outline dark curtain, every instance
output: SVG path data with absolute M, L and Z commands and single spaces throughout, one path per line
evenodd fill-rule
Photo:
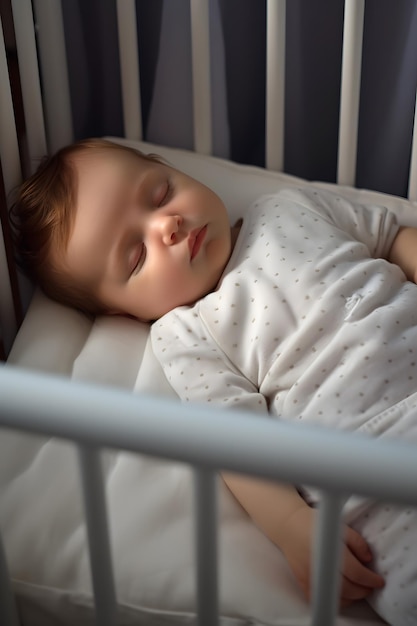
M 417 79 L 417 0 L 366 0 L 358 148 L 357 185 L 399 195 L 407 195 L 409 161 Z M 289 0 L 287 4 L 285 124 L 285 172 L 312 180 L 335 181 L 338 134 L 340 81 L 344 0 Z M 238 162 L 264 165 L 266 0 L 210 0 L 210 21 L 212 48 L 212 78 L 213 142 L 215 154 L 228 157 Z M 141 76 L 141 91 L 145 140 L 192 149 L 192 114 L 189 0 L 136 0 Z M 63 0 L 75 131 L 77 137 L 92 135 L 121 135 L 123 131 L 118 60 L 115 0 Z
M 410 159 L 417 81 L 417 0 L 368 0 L 366 4 L 362 80 L 362 93 L 359 124 L 357 186 L 373 188 L 395 195 L 407 195 L 409 163 Z
M 75 138 L 111 134 L 117 136 L 123 134 L 121 97 L 120 86 L 118 45 L 116 19 L 116 8 L 114 0 L 62 0 L 67 52 Z
M 123 130 L 116 8 L 115 0 L 62 0 L 66 39 L 66 46 L 69 68 L 69 75 L 74 123 L 74 132 L 76 139 L 91 136 L 113 135 L 122 136 Z M 163 0 L 136 0 L 138 39 L 138 50 L 141 65 L 140 69 L 143 125 L 145 129 L 148 123 L 157 64 Z
M 287 23 L 286 27 L 287 39 L 285 115 L 286 119 L 284 160 L 287 173 L 310 179 L 332 181 L 336 180 L 340 88 L 341 80 L 342 39 L 344 2 L 340 0 L 304 2 L 303 0 L 291 0 L 287 5 Z
M 225 53 L 226 88 L 228 108 L 228 118 L 231 142 L 230 149 L 230 158 L 235 161 L 264 166 L 265 144 L 265 88 L 266 78 L 265 65 L 266 9 L 265 2 L 257 0 L 220 0 Z

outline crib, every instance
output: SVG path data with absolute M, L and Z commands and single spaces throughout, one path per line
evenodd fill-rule
M 384 501 L 416 506 L 417 457 L 413 446 L 309 427 L 302 428 L 241 414 L 231 422 L 223 411 L 179 404 L 151 353 L 146 325 L 130 319 L 100 317 L 94 320 L 51 301 L 20 276 L 13 259 L 8 209 L 11 190 L 36 168 L 39 157 L 74 140 L 73 115 L 65 44 L 63 3 L 59 0 L 13 0 L 1 3 L 0 54 L 1 98 L 0 117 L 1 152 L 0 329 L 2 367 L 0 371 L 0 487 L 0 623 L 5 625 L 130 624 L 268 625 L 369 626 L 385 623 L 363 602 L 338 613 L 340 538 L 343 505 L 347 495 L 369 496 Z M 406 222 L 417 224 L 417 132 L 410 135 L 408 198 L 356 187 L 357 154 L 365 0 L 345 0 L 336 181 L 311 183 L 285 171 L 286 0 L 265 0 L 266 30 L 265 159 L 264 168 L 213 156 L 213 113 L 211 94 L 212 0 L 188 1 L 193 99 L 193 149 L 145 141 L 141 115 L 141 73 L 135 0 L 116 0 L 123 120 L 123 135 L 109 139 L 157 154 L 213 188 L 222 197 L 233 219 L 257 195 L 301 183 L 340 189 L 348 197 L 366 202 L 382 200 Z M 280 554 L 249 521 L 217 477 L 222 469 L 298 484 L 307 483 L 320 489 L 321 499 L 313 562 L 313 598 L 310 607 L 302 598 Z

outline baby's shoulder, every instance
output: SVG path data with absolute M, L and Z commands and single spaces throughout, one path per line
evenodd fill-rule
M 170 311 L 152 324 L 150 333 L 152 342 L 158 341 L 159 342 L 175 340 L 180 340 L 184 341 L 184 339 L 194 337 L 201 323 L 199 310 L 200 306 L 200 301 L 192 306 L 180 306 Z

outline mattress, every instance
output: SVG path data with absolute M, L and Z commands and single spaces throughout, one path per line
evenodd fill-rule
M 65 441 L 4 431 L 0 440 L 0 523 L 22 623 L 31 626 L 62 626 L 94 623 L 92 589 L 75 446 Z M 193 623 L 195 616 L 195 585 L 194 580 L 192 474 L 187 466 L 121 451 L 103 450 L 103 461 L 113 557 L 121 624 L 171 625 Z M 9 358 L 10 364 L 106 386 L 116 386 L 139 396 L 144 392 L 176 398 L 152 352 L 148 325 L 118 316 L 90 318 L 49 300 L 41 292 L 36 291 Z M 219 480 L 219 554 L 221 625 L 303 626 L 309 624 L 309 607 L 301 595 L 279 550 L 258 530 Z M 234 221 L 257 196 L 290 186 L 310 183 L 285 175 L 174 149 L 112 138 L 125 144 L 162 155 L 167 161 L 210 186 L 222 197 Z M 400 223 L 417 225 L 417 205 L 406 200 L 368 191 L 337 187 L 339 192 L 354 200 L 382 203 L 396 210 Z M 344 612 L 338 619 L 338 626 L 375 626 L 383 623 L 365 603 L 359 603 Z

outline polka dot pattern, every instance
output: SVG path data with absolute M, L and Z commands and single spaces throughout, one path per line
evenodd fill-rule
M 407 283 L 401 270 L 385 260 L 398 228 L 393 215 L 385 207 L 355 205 L 335 194 L 308 189 L 289 190 L 261 198 L 245 215 L 241 232 L 219 288 L 191 307 L 181 307 L 169 313 L 152 326 L 153 348 L 173 388 L 184 401 L 193 401 L 272 414 L 278 418 L 312 422 L 376 436 L 402 436 L 417 442 L 416 396 L 417 382 L 417 286 Z M 417 595 L 416 560 L 412 559 L 413 569 L 409 570 L 409 553 L 417 544 L 417 512 L 393 516 L 392 509 L 370 507 L 366 517 L 351 510 L 351 521 L 372 541 L 378 554 L 377 569 L 388 576 L 383 593 L 376 595 L 375 606 L 394 624 L 417 624 L 416 599 Z M 407 617 L 400 621 L 398 605 L 406 606 Z
M 393 215 L 383 207 L 361 207 L 333 194 L 306 188 L 263 197 L 248 211 L 220 288 L 192 307 L 181 307 L 165 316 L 153 326 L 154 345 L 173 387 L 183 399 L 254 407 L 248 392 L 264 397 L 263 408 L 281 418 L 301 420 L 307 419 L 352 430 L 363 429 L 374 434 L 382 433 L 385 423 L 372 418 L 414 392 L 417 349 L 417 289 L 405 281 L 400 269 L 379 257 L 387 255 L 398 228 Z M 223 364 L 222 374 L 216 365 L 219 361 Z M 180 362 L 184 376 L 177 375 Z M 233 397 L 224 390 L 233 390 Z M 165 354 L 158 348 L 162 343 Z

